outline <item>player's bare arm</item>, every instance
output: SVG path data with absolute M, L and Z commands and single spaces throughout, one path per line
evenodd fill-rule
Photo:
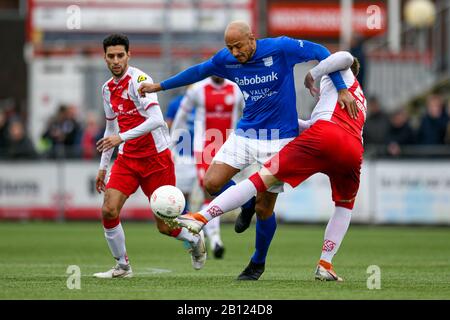
M 141 97 L 145 97 L 146 92 L 147 93 L 151 93 L 158 92 L 162 90 L 160 83 L 142 83 L 138 89 L 138 92 Z
M 103 152 L 115 147 L 119 146 L 123 141 L 121 137 L 118 135 L 114 135 L 106 137 L 105 137 L 97 141 L 96 145 L 97 149 L 99 152 Z
M 96 189 L 98 193 L 104 192 L 105 190 L 105 184 L 106 170 L 100 169 L 97 174 L 95 182 L 96 184 Z

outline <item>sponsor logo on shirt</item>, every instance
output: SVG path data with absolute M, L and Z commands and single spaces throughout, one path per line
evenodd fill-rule
M 148 79 L 147 78 L 145 75 L 140 75 L 139 77 L 138 75 L 137 82 L 139 83 Z
M 277 80 L 278 80 L 278 75 L 277 73 L 272 71 L 272 73 L 268 75 L 261 75 L 263 76 L 256 75 L 252 77 L 248 78 L 245 75 L 243 78 L 235 77 L 235 81 L 239 86 L 243 85 L 247 85 L 260 84 L 270 82 Z
M 119 116 L 126 115 L 134 115 L 138 113 L 138 110 L 136 109 L 132 109 L 128 111 L 124 111 L 124 107 L 123 104 L 119 104 L 117 108 L 116 116 L 117 115 L 121 115 Z
M 273 95 L 279 93 L 276 91 L 271 91 L 270 88 L 261 88 L 263 89 L 252 90 L 251 89 L 249 94 L 246 90 L 242 91 L 244 98 L 245 101 L 247 101 L 249 97 L 251 101 L 255 102 L 263 98 L 272 96 Z
M 270 57 L 263 58 L 264 65 L 267 67 L 269 67 L 273 65 L 273 60 L 272 56 L 268 56 Z
M 240 64 L 234 64 L 230 65 L 225 65 L 225 68 L 235 69 L 236 68 L 240 68 L 243 66 Z

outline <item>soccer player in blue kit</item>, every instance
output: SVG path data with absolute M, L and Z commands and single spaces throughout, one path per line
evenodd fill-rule
M 245 101 L 245 108 L 235 131 L 228 138 L 216 155 L 204 178 L 204 186 L 211 195 L 215 195 L 234 184 L 231 179 L 240 171 L 256 162 L 261 166 L 280 151 L 285 145 L 298 136 L 299 130 L 294 77 L 294 66 L 299 63 L 315 60 L 322 61 L 330 55 L 329 51 L 321 45 L 304 40 L 293 39 L 285 36 L 274 38 L 256 39 L 247 23 L 240 21 L 235 21 L 228 24 L 224 36 L 226 46 L 207 61 L 193 66 L 160 83 L 149 84 L 145 83 L 140 86 L 139 91 L 142 96 L 148 93 L 171 89 L 191 84 L 213 75 L 225 78 L 235 82 L 241 88 Z M 283 183 L 274 185 L 266 191 L 257 194 L 256 199 L 245 204 L 241 213 L 236 221 L 235 228 L 236 232 L 242 232 L 247 229 L 255 211 L 257 216 L 255 250 L 249 264 L 237 279 L 242 280 L 257 280 L 264 271 L 267 252 L 276 229 L 276 219 L 273 211 L 278 193 L 283 192 Z M 357 114 L 356 100 L 348 91 L 344 81 L 337 70 L 329 75 L 338 91 L 338 102 L 342 108 L 346 107 L 352 118 Z M 208 212 L 213 218 L 222 214 L 219 207 L 212 207 Z M 314 90 L 313 86 L 309 86 L 310 91 Z M 328 70 L 334 70 L 331 65 Z

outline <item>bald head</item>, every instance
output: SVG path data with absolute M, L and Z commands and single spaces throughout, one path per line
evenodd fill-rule
M 237 34 L 245 36 L 249 35 L 251 32 L 250 26 L 245 21 L 241 21 L 237 20 L 239 21 L 233 21 L 228 24 L 225 30 L 225 37 L 226 39 L 228 35 L 232 35 Z
M 224 37 L 225 43 L 227 47 L 231 53 L 240 63 L 244 63 L 250 60 L 256 49 L 256 39 L 251 31 L 250 27 L 247 22 L 241 21 L 231 21 L 227 26 L 225 30 Z

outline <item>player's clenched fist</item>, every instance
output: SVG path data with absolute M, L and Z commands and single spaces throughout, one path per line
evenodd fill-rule
M 99 140 L 96 144 L 97 149 L 99 152 L 103 152 L 115 147 L 119 145 L 123 142 L 122 138 L 118 135 L 114 135 L 106 137 L 105 137 Z
M 162 90 L 162 88 L 160 84 L 158 83 L 142 83 L 138 89 L 138 92 L 141 97 L 145 97 L 145 94 L 148 93 L 152 93 L 157 92 Z
M 105 184 L 106 170 L 99 170 L 97 175 L 95 183 L 96 183 L 96 189 L 98 193 L 104 192 L 105 190 Z

